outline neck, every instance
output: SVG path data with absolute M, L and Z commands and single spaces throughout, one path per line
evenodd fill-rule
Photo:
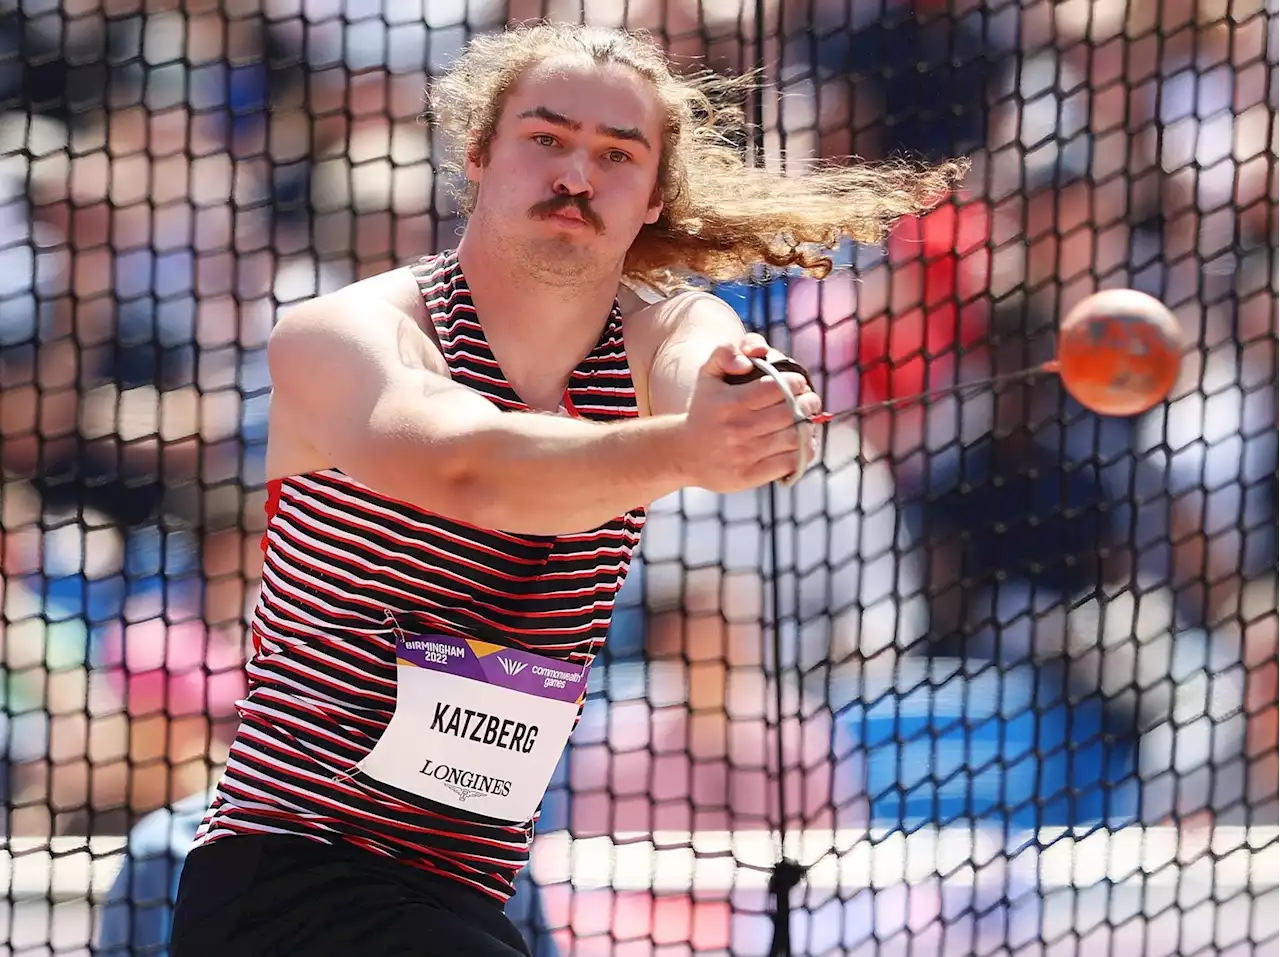
M 473 229 L 467 229 L 458 245 L 458 257 L 478 314 L 483 317 L 486 334 L 497 330 L 507 339 L 563 343 L 566 348 L 583 344 L 588 351 L 599 335 L 617 297 L 621 274 L 620 268 L 594 280 L 576 276 L 571 288 L 523 268 Z

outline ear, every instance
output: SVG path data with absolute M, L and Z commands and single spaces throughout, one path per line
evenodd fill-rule
M 482 179 L 487 160 L 486 152 L 481 144 L 473 140 L 469 145 L 466 154 L 465 171 L 465 177 L 470 184 L 479 185 Z
M 664 208 L 664 203 L 659 199 L 655 195 L 650 204 L 647 211 L 644 222 L 649 225 L 654 224 L 660 216 Z

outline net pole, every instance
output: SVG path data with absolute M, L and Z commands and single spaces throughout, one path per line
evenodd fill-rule
M 768 881 L 768 897 L 772 928 L 769 957 L 791 957 L 791 891 L 803 880 L 804 868 L 786 856 L 788 820 L 788 809 L 786 792 L 781 584 L 780 565 L 781 551 L 778 528 L 778 487 L 771 483 L 764 491 L 766 510 L 769 611 L 765 614 L 773 664 L 773 705 L 776 723 L 775 728 L 776 794 L 778 850 Z M 765 123 L 766 29 L 767 8 L 764 0 L 755 0 L 755 53 L 752 67 L 759 84 L 753 105 L 753 137 L 757 163 L 766 163 Z M 760 303 L 766 340 L 771 339 L 775 319 L 771 296 L 766 293 Z M 769 689 L 766 681 L 765 715 L 769 709 Z

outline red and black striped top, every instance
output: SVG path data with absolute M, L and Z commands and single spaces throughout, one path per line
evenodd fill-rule
M 645 519 L 640 507 L 593 531 L 556 537 L 520 535 L 472 527 L 380 495 L 335 469 L 270 483 L 262 588 L 252 623 L 255 652 L 248 666 L 249 693 L 240 705 L 241 725 L 196 845 L 242 834 L 290 834 L 350 844 L 462 882 L 501 900 L 511 895 L 516 874 L 527 862 L 534 821 L 507 826 L 439 806 L 406 803 L 377 788 L 377 781 L 350 774 L 389 723 L 396 701 L 395 626 L 408 631 L 479 638 L 577 664 L 590 663 L 605 640 L 611 612 Z M 426 259 L 413 268 L 452 376 L 506 410 L 526 410 L 494 359 L 454 252 Z M 624 344 L 620 310 L 615 305 L 594 348 L 572 373 L 564 403 L 567 413 L 596 421 L 636 417 L 638 409 Z

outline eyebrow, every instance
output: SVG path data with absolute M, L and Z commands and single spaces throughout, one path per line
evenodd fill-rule
M 581 123 L 544 106 L 539 106 L 520 113 L 520 119 L 540 119 L 550 124 L 575 131 L 581 130 Z M 618 140 L 640 143 L 647 149 L 652 149 L 649 139 L 638 129 L 633 127 L 617 127 L 600 124 L 597 128 L 597 133 Z

